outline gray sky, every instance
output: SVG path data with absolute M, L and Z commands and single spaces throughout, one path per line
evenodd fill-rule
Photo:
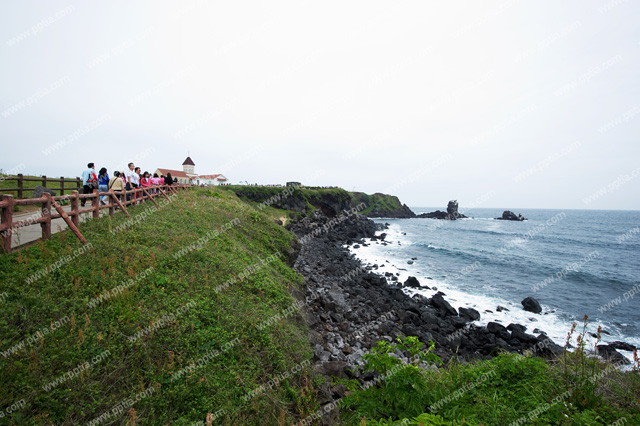
M 69 1 L 5 1 L 0 4 L 0 169 L 49 176 L 77 176 L 89 160 L 114 171 L 132 160 L 149 172 L 158 167 L 179 169 L 189 152 L 200 174 L 223 173 L 233 182 L 283 183 L 290 180 L 368 192 L 391 192 L 410 206 L 446 206 L 448 199 L 457 199 L 462 207 L 640 209 L 640 2 L 620 0 L 569 1 L 355 2 L 266 1 L 262 2 L 150 1 L 69 2 Z

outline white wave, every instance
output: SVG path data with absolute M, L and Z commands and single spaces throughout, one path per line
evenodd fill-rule
M 386 232 L 387 246 L 373 240 L 365 239 L 366 245 L 356 249 L 351 246 L 347 247 L 351 253 L 365 265 L 378 265 L 378 269 L 371 271 L 382 274 L 389 272 L 397 276 L 399 282 L 405 282 L 410 275 L 418 278 L 422 285 L 426 285 L 432 289 L 403 288 L 404 292 L 410 296 L 420 294 L 429 298 L 439 291 L 445 293 L 445 299 L 455 308 L 474 308 L 480 312 L 481 319 L 473 323 L 482 326 L 490 322 L 496 322 L 507 326 L 511 323 L 525 325 L 527 333 L 538 335 L 533 332 L 536 328 L 544 332 L 557 344 L 561 346 L 565 345 L 567 334 L 574 322 L 566 319 L 567 314 L 542 304 L 543 314 L 535 314 L 524 310 L 520 302 L 512 301 L 498 297 L 479 294 L 472 294 L 458 289 L 456 284 L 448 281 L 447 277 L 430 272 L 426 259 L 417 259 L 411 264 L 406 263 L 411 259 L 401 259 L 396 252 L 399 241 L 404 246 L 412 245 L 411 237 L 404 235 L 399 225 L 392 223 L 388 229 L 377 233 Z M 640 348 L 640 338 L 625 336 L 620 327 L 610 322 L 602 323 L 590 321 L 586 333 L 595 333 L 599 323 L 610 335 L 602 334 L 602 345 L 619 339 Z M 620 353 L 633 362 L 633 353 L 619 350 Z M 594 339 L 588 335 L 587 348 L 593 348 Z M 573 319 L 578 323 L 577 330 L 582 330 L 582 317 Z M 496 310 L 499 305 L 509 310 L 500 312 Z M 576 332 L 573 337 L 573 344 L 575 345 Z

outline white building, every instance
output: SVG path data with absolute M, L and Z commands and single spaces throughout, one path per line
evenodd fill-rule
M 228 180 L 224 175 L 220 174 L 211 174 L 209 175 L 199 175 L 196 180 L 196 184 L 210 186 L 226 184 Z

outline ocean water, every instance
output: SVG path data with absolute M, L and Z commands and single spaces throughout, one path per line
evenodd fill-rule
M 402 283 L 410 275 L 416 276 L 422 283 L 444 292 L 448 301 L 455 307 L 473 307 L 482 314 L 479 324 L 496 321 L 506 325 L 512 322 L 526 325 L 530 334 L 537 328 L 545 332 L 558 344 L 564 345 L 568 331 L 574 321 L 580 325 L 585 314 L 589 316 L 589 331 L 594 333 L 600 324 L 607 333 L 602 335 L 604 343 L 619 340 L 640 346 L 640 211 L 553 210 L 531 209 L 516 210 L 529 220 L 522 222 L 494 220 L 504 209 L 477 209 L 464 211 L 471 218 L 454 221 L 430 219 L 375 219 L 380 223 L 390 223 L 387 232 L 386 245 L 372 241 L 369 246 L 350 250 L 367 264 L 383 265 L 377 272 L 399 273 Z M 524 311 L 520 302 L 527 296 L 535 297 L 542 305 L 543 313 L 535 314 Z M 420 293 L 429 297 L 437 291 L 404 289 L 409 294 Z M 437 208 L 411 208 L 416 213 L 433 211 Z M 631 360 L 633 352 L 619 351 Z M 497 312 L 497 306 L 506 307 L 508 311 Z

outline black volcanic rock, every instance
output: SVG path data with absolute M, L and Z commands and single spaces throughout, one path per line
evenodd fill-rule
M 37 186 L 33 189 L 33 193 L 32 198 L 41 198 L 43 195 L 43 193 L 48 193 L 52 196 L 55 196 L 56 194 L 54 190 L 41 186 Z
M 636 347 L 628 343 L 620 341 L 615 341 L 610 343 L 607 345 L 618 350 L 621 350 L 632 351 L 636 349 Z
M 476 310 L 472 308 L 468 308 L 460 307 L 459 309 L 459 313 L 460 317 L 464 318 L 470 321 L 475 321 L 480 319 L 480 313 Z
M 538 313 L 542 312 L 542 309 L 539 303 L 536 299 L 531 297 L 527 297 L 521 301 L 524 310 L 529 312 Z
M 417 288 L 421 288 L 421 285 L 418 279 L 412 276 L 411 276 L 404 282 L 404 286 L 409 287 Z
M 447 213 L 451 215 L 457 216 L 459 214 L 458 211 L 458 204 L 457 200 L 450 200 L 447 207 Z
M 448 204 L 446 213 L 437 209 L 435 212 L 425 213 L 415 216 L 421 218 L 431 218 L 445 220 L 454 220 L 462 218 L 466 218 L 466 216 L 458 212 L 458 204 L 457 200 L 451 200 Z
M 444 313 L 444 315 L 448 315 L 457 316 L 458 312 L 443 298 L 444 293 L 438 291 L 431 299 L 431 305 L 440 311 Z
M 622 364 L 626 365 L 630 364 L 630 361 L 617 351 L 613 346 L 607 345 L 599 345 L 596 347 L 598 355 L 599 355 L 606 360 L 612 362 L 616 364 Z
M 511 331 L 511 337 L 516 339 L 524 343 L 535 344 L 538 340 L 536 336 L 529 334 L 525 333 L 520 327 L 514 327 Z
M 507 329 L 502 325 L 495 322 L 489 322 L 486 327 L 487 331 L 490 333 L 507 341 L 511 339 L 511 337 Z
M 516 214 L 508 210 L 503 212 L 502 217 L 494 219 L 499 220 L 521 221 L 527 220 L 526 218 L 521 215 L 523 214 L 516 215 Z

